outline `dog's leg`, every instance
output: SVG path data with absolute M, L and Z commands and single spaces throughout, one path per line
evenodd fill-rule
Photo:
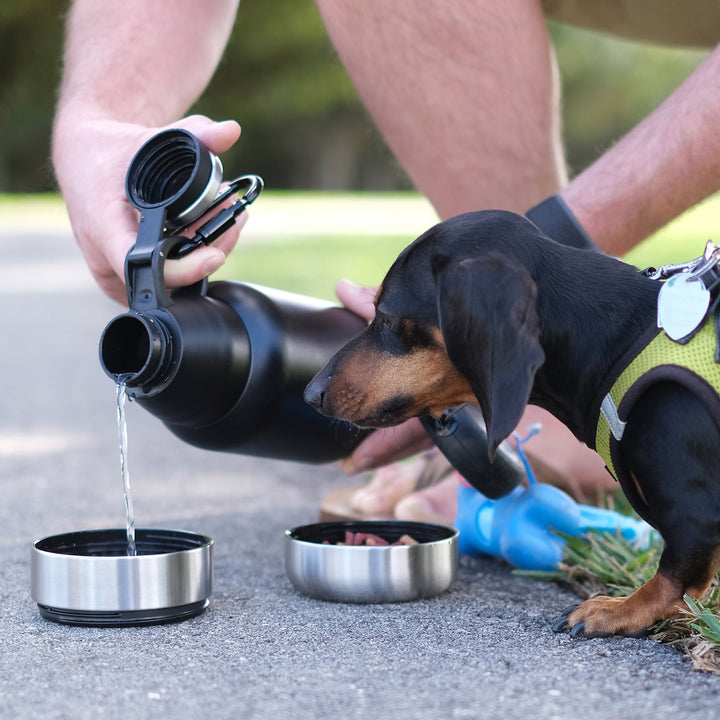
M 697 599 L 701 599 L 709 587 L 712 577 L 718 568 L 717 553 L 713 552 L 705 557 L 705 573 L 703 578 L 695 577 L 693 585 L 679 577 L 670 577 L 661 571 L 628 597 L 618 598 L 599 596 L 585 601 L 576 608 L 568 610 L 553 627 L 557 631 L 568 629 L 573 637 L 606 637 L 612 635 L 640 637 L 646 634 L 649 627 L 659 620 L 677 617 L 687 607 L 683 599 L 685 593 Z
M 684 593 L 699 599 L 705 594 L 720 564 L 720 436 L 715 423 L 702 403 L 678 385 L 663 382 L 641 398 L 633 411 L 623 439 L 623 456 L 630 471 L 629 487 L 622 487 L 636 511 L 661 532 L 665 544 L 657 574 L 627 598 L 598 597 L 587 600 L 566 614 L 556 625 L 557 630 L 569 629 L 576 636 L 596 637 L 614 634 L 640 636 L 656 621 L 677 616 L 685 608 Z

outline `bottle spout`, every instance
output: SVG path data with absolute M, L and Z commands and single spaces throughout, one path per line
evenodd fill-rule
M 131 312 L 115 318 L 107 325 L 101 337 L 99 349 L 101 365 L 106 374 L 117 382 L 121 378 L 128 387 L 142 386 L 150 382 L 161 373 L 168 359 L 170 341 L 165 326 L 155 318 Z

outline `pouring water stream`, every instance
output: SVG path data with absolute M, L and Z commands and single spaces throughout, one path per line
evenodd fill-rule
M 135 539 L 135 528 L 134 513 L 131 494 L 129 471 L 127 461 L 127 426 L 125 409 L 127 400 L 126 381 L 129 376 L 121 375 L 117 378 L 116 387 L 118 435 L 120 456 L 120 467 L 122 479 L 126 514 L 127 554 L 131 556 L 137 555 L 137 551 Z

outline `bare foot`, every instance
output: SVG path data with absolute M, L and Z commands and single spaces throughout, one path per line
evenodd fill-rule
M 374 474 L 369 484 L 356 492 L 351 501 L 353 509 L 369 515 L 384 515 L 393 516 L 397 504 L 406 497 L 414 494 L 418 479 L 424 469 L 427 462 L 425 454 L 407 460 L 394 463 L 378 469 Z
M 458 476 L 454 473 L 435 485 L 409 495 L 401 500 L 395 505 L 394 514 L 397 520 L 427 522 L 446 525 L 453 525 L 457 514 L 457 498 Z

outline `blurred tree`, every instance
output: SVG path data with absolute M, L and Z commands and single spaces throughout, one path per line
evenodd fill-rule
M 367 115 L 331 45 L 313 0 L 242 0 L 236 25 L 223 61 L 207 91 L 194 109 L 214 117 L 233 117 L 242 124 L 243 136 L 238 147 L 224 158 L 229 167 L 261 173 L 270 187 L 300 187 L 322 189 L 355 188 L 385 189 L 410 186 Z
M 239 146 L 222 158 L 228 173 L 255 172 L 262 174 L 271 188 L 391 189 L 408 187 L 408 183 L 367 116 L 329 42 L 313 0 L 242 0 L 237 22 L 225 56 L 208 90 L 192 110 L 218 118 L 237 118 L 244 128 Z M 663 99 L 701 59 L 704 53 L 643 46 L 553 24 L 551 29 L 557 46 L 565 98 L 564 122 L 569 163 L 574 170 L 580 170 Z M 0 0 L 0 163 L 0 192 L 29 192 L 54 188 L 48 157 L 52 114 L 60 75 L 64 13 L 70 0 Z
M 49 156 L 49 139 L 57 86 L 60 78 L 63 19 L 66 4 L 50 0 L 1 0 L 0 5 L 0 140 L 0 191 L 27 192 L 46 190 L 51 187 L 53 182 Z
M 564 103 L 563 119 L 565 140 L 569 166 L 575 173 L 587 166 L 610 145 L 646 116 L 676 87 L 684 80 L 707 54 L 707 51 L 662 47 L 631 42 L 558 24 L 552 22 L 550 27 L 557 53 L 562 80 Z

